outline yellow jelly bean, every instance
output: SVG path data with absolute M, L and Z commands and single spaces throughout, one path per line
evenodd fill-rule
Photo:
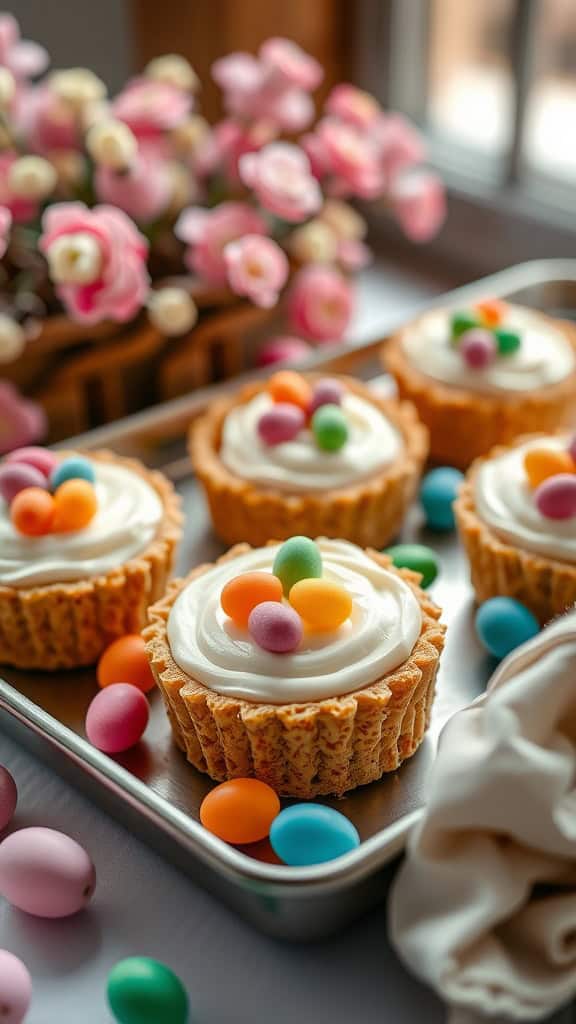
M 350 616 L 352 609 L 352 597 L 346 589 L 337 583 L 321 578 L 308 578 L 298 581 L 291 589 L 289 595 L 289 602 L 301 617 L 308 629 L 316 631 L 329 631 L 336 630 Z
M 524 466 L 528 479 L 531 488 L 536 488 L 548 478 L 559 474 L 574 473 L 576 468 L 571 456 L 567 451 L 544 448 L 532 448 L 527 451 L 524 457 Z

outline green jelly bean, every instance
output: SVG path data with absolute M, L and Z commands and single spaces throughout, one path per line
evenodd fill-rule
M 519 332 L 504 328 L 495 328 L 494 333 L 498 346 L 499 355 L 506 356 L 511 355 L 519 349 L 521 342 L 521 338 Z
M 277 552 L 273 565 L 273 574 L 279 578 L 283 586 L 284 593 L 287 597 L 291 589 L 300 579 L 315 578 L 321 578 L 323 573 L 322 557 L 319 548 L 313 540 L 303 536 L 294 536 L 283 543 Z
M 327 404 L 318 408 L 312 417 L 311 428 L 318 446 L 321 450 L 333 452 L 339 451 L 344 445 L 348 439 L 349 433 L 348 423 L 345 414 L 339 406 L 332 404 Z
M 457 311 L 452 314 L 451 321 L 451 336 L 453 342 L 457 342 L 464 333 L 469 330 L 476 327 L 481 326 L 481 322 L 477 316 L 471 311 Z
M 108 978 L 107 995 L 111 1010 L 119 1024 L 185 1024 L 188 1020 L 188 997 L 182 983 L 170 969 L 157 961 L 146 957 L 130 957 L 118 963 L 112 970 Z
M 407 568 L 422 575 L 421 586 L 426 589 L 437 577 L 439 570 L 438 558 L 432 549 L 423 545 L 406 543 L 387 548 L 385 552 L 391 558 L 394 565 L 398 568 Z

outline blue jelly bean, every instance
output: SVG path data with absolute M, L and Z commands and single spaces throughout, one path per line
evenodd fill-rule
M 360 845 L 360 837 L 354 825 L 341 813 L 329 807 L 311 803 L 301 803 L 282 810 L 272 823 L 270 834 L 270 842 L 277 856 L 288 866 L 305 866 L 327 862 L 346 854 Z
M 420 490 L 420 500 L 425 513 L 427 526 L 435 530 L 449 531 L 455 529 L 455 520 L 453 508 L 453 503 L 457 495 L 458 489 L 464 478 L 463 472 L 451 467 L 440 467 L 430 471 L 423 479 Z
M 475 623 L 478 636 L 484 647 L 497 658 L 503 658 L 516 648 L 538 634 L 540 630 L 539 624 L 532 612 L 525 606 L 514 598 L 501 596 L 489 599 L 480 606 L 476 614 Z
M 59 486 L 68 480 L 73 479 L 83 479 L 95 484 L 96 476 L 92 462 L 82 456 L 70 456 L 58 464 L 53 471 L 50 478 L 50 485 L 52 490 L 56 490 Z

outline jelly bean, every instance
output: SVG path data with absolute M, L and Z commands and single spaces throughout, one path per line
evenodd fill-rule
M 309 357 L 313 350 L 309 344 L 299 338 L 287 337 L 280 337 L 272 340 L 265 343 L 260 350 L 257 360 L 257 364 L 262 367 L 278 363 L 303 361 Z
M 246 628 L 250 614 L 255 607 L 264 602 L 281 602 L 283 593 L 281 581 L 273 573 L 261 572 L 249 572 L 236 577 L 228 581 L 221 592 L 221 607 L 239 628 Z
M 312 417 L 311 428 L 319 448 L 325 451 L 335 452 L 340 450 L 348 440 L 349 432 L 348 422 L 345 415 L 339 406 L 331 404 L 327 404 L 319 407 Z
M 188 997 L 185 989 L 178 977 L 165 965 L 153 959 L 145 957 L 130 957 L 116 964 L 109 974 L 107 988 L 107 997 L 110 1008 L 118 1024 L 186 1024 L 189 1014 Z
M 60 462 L 58 464 L 52 473 L 50 479 L 50 485 L 54 491 L 65 482 L 72 479 L 82 479 L 95 484 L 96 476 L 95 471 L 92 463 L 85 457 L 79 455 L 75 455 L 66 458 Z
M 69 532 L 85 528 L 93 520 L 98 508 L 98 502 L 94 486 L 87 480 L 73 478 L 66 481 L 59 486 L 53 495 L 55 508 L 53 528 L 56 532 Z
M 21 533 L 28 536 L 41 536 L 50 532 L 53 526 L 55 511 L 54 499 L 50 493 L 44 489 L 37 487 L 30 487 L 18 493 L 11 504 L 10 513 L 11 520 L 15 528 Z
M 154 688 L 155 680 L 147 658 L 144 638 L 139 634 L 128 634 L 118 639 L 108 646 L 100 658 L 97 667 L 97 678 L 99 686 L 103 688 L 118 683 L 126 683 L 136 687 L 145 694 Z
M 32 994 L 32 981 L 28 970 L 20 959 L 7 950 L 0 949 L 0 1019 L 3 1024 L 22 1024 L 30 1006 Z
M 427 588 L 436 579 L 439 570 L 437 554 L 429 547 L 419 544 L 406 543 L 397 545 L 386 549 L 386 553 L 397 568 L 406 568 L 420 574 L 422 578 L 420 584 L 423 589 Z
M 304 866 L 327 862 L 346 854 L 360 845 L 360 837 L 354 825 L 344 815 L 330 807 L 311 803 L 302 803 L 283 809 L 272 824 L 270 832 L 270 842 L 275 852 L 285 864 L 292 866 Z
M 342 402 L 344 391 L 342 384 L 336 378 L 322 378 L 314 385 L 312 398 L 309 410 L 309 414 L 313 414 L 317 409 L 324 405 L 335 405 L 340 406 Z
M 545 480 L 537 489 L 534 494 L 534 501 L 540 513 L 547 518 L 555 520 L 564 520 L 576 516 L 576 475 L 563 473 Z
M 475 305 L 475 309 L 483 326 L 491 328 L 495 328 L 503 321 L 506 310 L 506 305 L 500 300 L 493 299 L 480 302 Z
M 143 693 L 134 686 L 126 683 L 115 683 L 104 688 L 94 697 L 88 708 L 85 725 L 86 734 L 90 742 L 100 750 L 108 754 L 116 754 L 128 750 L 140 740 L 147 726 L 149 718 L 149 706 Z
M 240 778 L 225 782 L 212 789 L 204 799 L 200 808 L 200 821 L 205 828 L 226 842 L 234 844 L 242 844 L 260 841 L 269 835 L 271 824 L 280 811 L 280 801 L 274 790 L 264 782 L 250 778 Z
M 535 447 L 528 450 L 524 457 L 524 466 L 530 487 L 536 488 L 547 479 L 556 475 L 574 473 L 576 468 L 568 451 Z
M 75 840 L 60 832 L 48 828 L 30 827 L 13 833 L 0 843 L 0 892 L 10 904 L 31 915 L 46 918 L 61 918 L 75 914 L 86 906 L 94 893 L 96 881 L 95 870 L 90 858 L 86 852 Z
M 301 536 L 295 536 L 284 542 L 277 551 L 273 565 L 273 574 L 279 578 L 282 583 L 284 593 L 287 597 L 292 586 L 301 579 L 321 577 L 323 572 L 322 557 L 319 548 L 311 539 Z
M 16 809 L 18 796 L 16 784 L 11 774 L 5 767 L 0 765 L 0 832 L 10 823 Z
M 309 629 L 319 631 L 329 631 L 338 629 L 350 616 L 353 604 L 351 595 L 344 587 L 337 583 L 324 579 L 302 579 L 290 589 L 289 601 Z
M 47 485 L 46 477 L 36 468 L 24 463 L 4 463 L 0 468 L 0 495 L 9 505 L 23 489 L 32 487 L 46 489 Z
M 521 337 L 518 332 L 508 329 L 498 327 L 493 331 L 498 347 L 498 351 L 501 356 L 508 356 L 514 354 L 520 348 L 521 342 Z
M 248 628 L 253 639 L 261 648 L 272 653 L 281 654 L 293 652 L 300 644 L 303 633 L 303 626 L 300 618 L 293 609 L 274 601 L 266 601 L 256 606 L 249 615 Z
M 576 465 L 576 434 L 571 440 L 568 447 L 568 451 L 572 460 Z
M 475 623 L 478 636 L 484 647 L 497 658 L 503 658 L 518 646 L 528 641 L 538 633 L 540 628 L 536 618 L 529 609 L 515 599 L 502 596 L 489 599 L 480 606 L 476 614 Z
M 468 366 L 473 369 L 482 369 L 494 362 L 497 352 L 497 345 L 492 333 L 482 328 L 477 328 L 464 333 L 460 339 L 460 348 L 463 358 Z
M 39 447 L 31 446 L 12 451 L 6 458 L 6 461 L 10 463 L 26 464 L 31 466 L 41 472 L 45 479 L 49 479 L 53 471 L 58 464 L 58 458 L 53 452 L 45 448 Z
M 481 325 L 478 316 L 474 313 L 470 311 L 457 311 L 452 314 L 451 321 L 451 338 L 456 341 L 466 332 Z
M 300 407 L 286 403 L 277 403 L 270 409 L 265 411 L 260 417 L 257 424 L 257 431 L 260 438 L 266 445 L 272 446 L 292 440 L 296 437 L 305 424 L 305 414 Z
M 267 389 L 274 402 L 292 404 L 301 408 L 304 412 L 308 411 L 312 395 L 312 390 L 310 385 L 304 377 L 293 371 L 286 370 L 275 373 L 268 381 Z
M 429 528 L 436 530 L 453 530 L 455 526 L 453 503 L 457 495 L 459 487 L 464 479 L 463 474 L 457 469 L 450 467 L 439 467 L 432 470 L 424 477 L 420 489 L 420 500 L 425 513 L 426 523 Z

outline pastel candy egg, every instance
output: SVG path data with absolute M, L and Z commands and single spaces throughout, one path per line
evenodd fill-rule
M 257 424 L 257 430 L 260 438 L 267 446 L 274 446 L 294 439 L 303 427 L 305 423 L 305 415 L 302 409 L 298 406 L 286 403 L 277 403 L 270 409 L 265 411 L 260 417 Z
M 540 513 L 545 517 L 556 520 L 564 520 L 576 516 L 576 474 L 570 474 L 562 473 L 545 480 L 537 489 L 534 494 L 534 501 Z
M 312 416 L 311 427 L 316 443 L 321 450 L 335 452 L 340 450 L 348 440 L 349 429 L 346 417 L 339 406 L 332 404 L 326 404 L 317 409 Z
M 240 778 L 225 782 L 212 789 L 204 799 L 200 808 L 200 820 L 205 828 L 226 842 L 234 844 L 242 844 L 260 841 L 269 835 L 271 824 L 280 811 L 280 801 L 274 790 L 264 782 L 250 778 Z
M 319 631 L 329 631 L 338 629 L 350 616 L 353 604 L 351 595 L 344 587 L 337 583 L 324 579 L 313 578 L 300 580 L 290 590 L 289 599 L 290 603 L 303 620 L 309 629 Z
M 50 485 L 54 491 L 65 482 L 72 479 L 82 479 L 91 483 L 95 482 L 96 476 L 94 468 L 91 462 L 86 458 L 79 455 L 66 458 L 57 464 L 50 477 Z
M 256 606 L 250 614 L 248 621 L 248 629 L 255 642 L 264 650 L 274 653 L 281 654 L 293 652 L 300 644 L 303 633 L 303 626 L 300 618 L 292 608 L 273 601 L 267 601 Z
M 501 356 L 509 356 L 513 354 L 520 348 L 521 342 L 521 337 L 519 333 L 510 329 L 498 327 L 494 330 L 494 336 L 497 342 L 498 352 Z
M 312 351 L 312 347 L 307 343 L 299 338 L 286 336 L 270 340 L 263 345 L 258 355 L 257 361 L 258 365 L 262 367 L 283 362 L 298 362 L 308 358 Z
M 313 390 L 312 399 L 310 404 L 309 413 L 312 414 L 319 408 L 324 405 L 341 405 L 343 397 L 344 391 L 342 384 L 336 378 L 322 378 L 315 383 Z
M 0 465 L 0 495 L 9 505 L 18 493 L 27 488 L 33 487 L 45 489 L 47 485 L 46 477 L 36 468 L 25 463 L 6 463 Z
M 97 668 L 97 675 L 98 685 L 102 688 L 122 682 L 136 687 L 145 694 L 155 687 L 155 680 L 147 657 L 144 638 L 139 634 L 127 634 L 109 645 L 101 656 Z
M 451 321 L 451 335 L 453 340 L 456 341 L 466 332 L 480 325 L 479 318 L 473 311 L 456 311 L 452 314 Z
M 270 377 L 267 385 L 267 389 L 274 402 L 292 404 L 301 408 L 304 412 L 308 411 L 312 395 L 312 389 L 306 378 L 294 371 L 279 371 Z
M 50 532 L 53 526 L 55 512 L 54 497 L 45 489 L 38 487 L 29 487 L 19 492 L 12 502 L 10 509 L 10 515 L 12 523 L 19 532 L 27 536 L 41 536 Z
M 568 451 L 534 447 L 528 450 L 524 457 L 524 466 L 530 487 L 536 488 L 548 478 L 560 474 L 569 474 L 575 472 L 575 465 Z
M 98 502 L 94 486 L 87 480 L 75 478 L 67 480 L 58 487 L 53 496 L 55 509 L 53 529 L 57 532 L 68 532 L 85 528 L 93 520 L 98 508 Z
M 284 863 L 291 866 L 306 866 L 331 861 L 351 851 L 360 845 L 360 837 L 353 823 L 342 814 L 332 808 L 312 803 L 300 803 L 284 809 L 273 821 L 270 832 L 270 842 L 275 852 Z
M 250 614 L 255 607 L 264 602 L 281 602 L 283 594 L 282 584 L 278 577 L 271 573 L 263 572 L 249 572 L 238 576 L 228 581 L 221 592 L 221 607 L 239 628 L 246 628 Z
M 0 892 L 10 904 L 31 915 L 47 918 L 61 918 L 75 914 L 86 906 L 94 893 L 96 881 L 95 870 L 90 858 L 86 852 L 75 840 L 60 832 L 48 828 L 32 827 L 11 834 L 0 845 Z
M 178 977 L 165 965 L 153 959 L 145 957 L 130 957 L 116 964 L 109 974 L 107 988 L 107 997 L 110 1008 L 118 1024 L 187 1024 L 189 1012 L 187 992 Z
M 464 479 L 463 473 L 452 467 L 439 467 L 432 470 L 424 477 L 420 489 L 420 501 L 424 510 L 427 526 L 435 530 L 453 530 L 455 526 L 453 503 L 456 498 L 460 484 Z
M 313 540 L 302 536 L 295 536 L 284 542 L 277 551 L 273 565 L 273 574 L 279 578 L 283 586 L 283 591 L 286 597 L 295 583 L 302 579 L 321 577 L 323 570 L 322 559 L 320 550 Z
M 55 453 L 45 448 L 33 446 L 13 450 L 6 458 L 7 462 L 29 465 L 38 470 L 48 480 L 58 463 L 58 459 Z
M 538 634 L 540 627 L 535 617 L 529 609 L 515 599 L 502 596 L 492 598 L 483 603 L 477 610 L 475 624 L 478 636 L 484 647 L 497 658 L 503 658 L 517 647 Z
M 385 553 L 390 557 L 395 567 L 409 569 L 420 574 L 422 578 L 420 584 L 422 588 L 428 588 L 438 575 L 438 559 L 435 552 L 426 545 L 405 543 L 388 548 Z
M 129 684 L 120 682 L 105 687 L 94 697 L 87 711 L 85 726 L 87 736 L 90 742 L 100 750 L 108 754 L 116 754 L 128 750 L 140 740 L 147 726 L 149 718 L 149 706 L 143 693 L 136 687 Z
M 28 970 L 20 959 L 7 950 L 0 949 L 0 1019 L 3 1024 L 22 1024 L 30 1006 L 32 994 L 32 981 Z
M 10 823 L 16 809 L 18 796 L 16 784 L 11 774 L 5 767 L 0 765 L 0 832 Z
M 492 333 L 482 328 L 477 328 L 464 333 L 460 340 L 460 348 L 463 358 L 468 366 L 473 369 L 482 369 L 490 365 L 495 359 L 497 352 L 497 345 Z

